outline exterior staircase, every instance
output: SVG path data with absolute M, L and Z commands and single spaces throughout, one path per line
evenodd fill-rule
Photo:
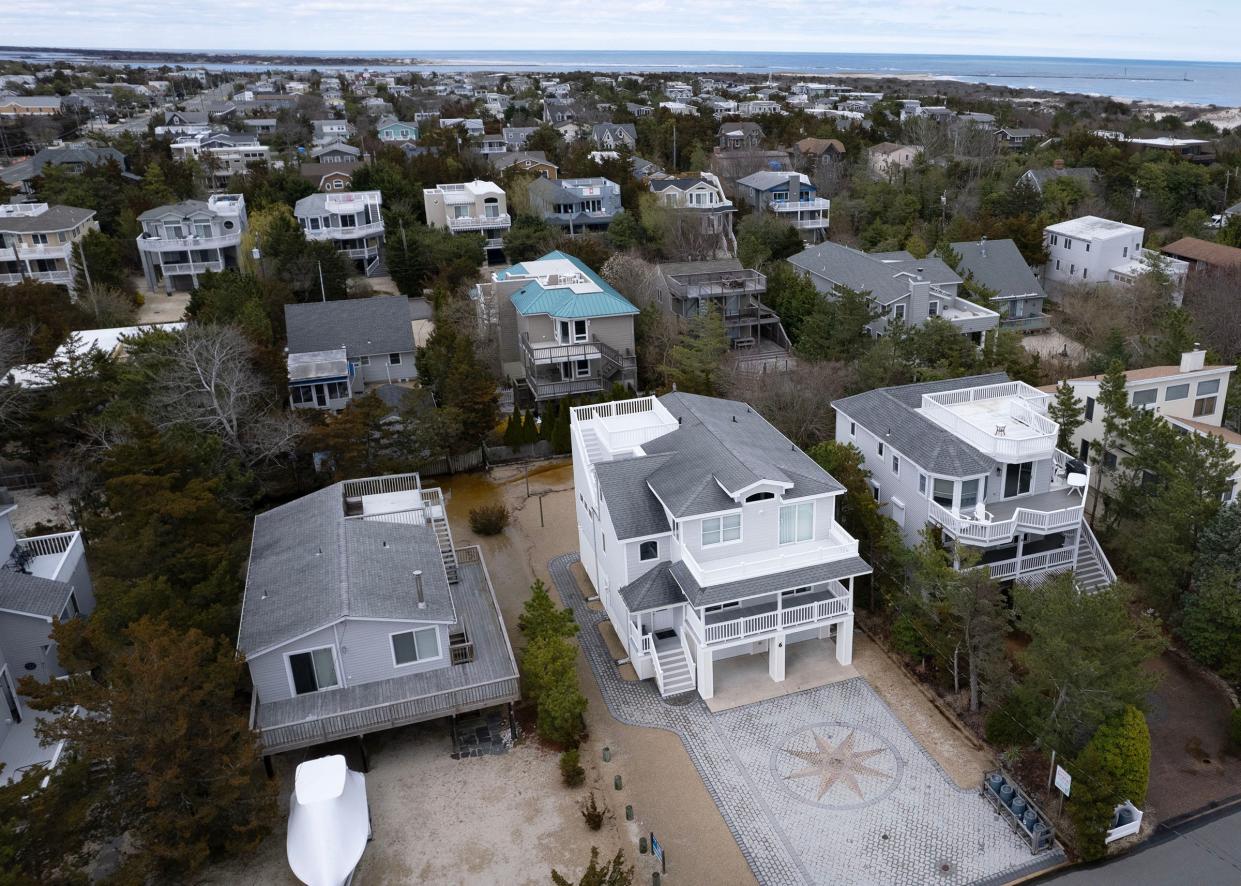
M 449 583 L 455 583 L 459 581 L 458 563 L 441 492 L 437 487 L 422 490 L 423 504 L 430 524 L 435 534 Z
M 1081 591 L 1087 593 L 1092 592 L 1115 582 L 1116 576 L 1088 526 L 1083 519 L 1081 538 L 1080 536 L 1075 573 L 1075 582 Z
M 610 455 L 600 440 L 595 430 L 585 425 L 581 425 L 581 433 L 583 445 L 590 464 L 596 464 L 600 462 L 612 460 Z
M 683 645 L 677 644 L 655 652 L 657 685 L 662 697 L 668 697 L 693 690 L 696 686 L 694 667 Z

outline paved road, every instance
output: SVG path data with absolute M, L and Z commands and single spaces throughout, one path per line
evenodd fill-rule
M 1039 882 L 1059 886 L 1163 886 L 1167 884 L 1213 884 L 1241 884 L 1241 808 L 1228 812 L 1207 816 L 1165 835 L 1159 835 L 1146 848 L 1103 865 L 1086 869 L 1075 870 Z

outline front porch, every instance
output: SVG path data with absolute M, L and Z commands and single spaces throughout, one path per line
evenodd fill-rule
M 835 641 L 825 636 L 816 636 L 786 644 L 784 663 L 785 672 L 783 681 L 772 680 L 769 672 L 770 640 L 758 643 L 747 653 L 720 660 L 714 664 L 714 695 L 706 701 L 707 709 L 715 713 L 847 680 L 859 675 L 852 664 L 842 664 L 838 659 Z M 825 635 L 832 629 L 824 627 L 821 634 Z

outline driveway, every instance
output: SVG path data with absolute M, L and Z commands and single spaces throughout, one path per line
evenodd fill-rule
M 858 677 L 712 714 L 698 697 L 678 705 L 661 700 L 651 681 L 625 683 L 618 675 L 597 626 L 607 615 L 591 610 L 576 589 L 570 569 L 578 555 L 569 553 L 552 560 L 548 568 L 556 588 L 581 625 L 581 643 L 611 715 L 624 723 L 670 730 L 679 737 L 759 883 L 944 884 L 1002 883 L 1062 862 L 1060 850 L 1035 857 L 975 791 L 959 788 L 915 739 L 865 679 Z

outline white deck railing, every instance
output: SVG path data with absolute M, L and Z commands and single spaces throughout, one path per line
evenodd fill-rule
M 67 581 L 78 561 L 84 553 L 84 544 L 79 530 L 51 535 L 17 539 L 18 546 L 29 556 L 35 558 L 48 558 L 47 562 L 31 564 L 31 571 L 40 577 L 56 580 Z
M 631 622 L 628 622 L 630 646 L 629 649 L 631 655 L 642 654 L 649 654 L 651 651 L 651 635 L 642 633 L 639 627 Z
M 768 550 L 715 560 L 699 561 L 688 548 L 673 537 L 673 547 L 700 586 L 708 586 L 748 578 L 763 576 L 838 560 L 858 555 L 859 548 L 857 540 L 853 538 L 838 524 L 833 523 L 831 533 L 827 539 L 789 546 L 785 549 Z
M 989 564 L 989 568 L 992 578 L 999 579 L 1013 578 L 1035 572 L 1072 565 L 1075 546 L 1026 556 L 1016 559 Z
M 368 495 L 376 495 L 396 492 L 421 491 L 420 478 L 419 473 L 412 473 L 397 474 L 368 478 L 347 480 L 342 483 L 342 493 L 347 498 L 351 498 Z
M 949 406 L 981 400 L 1001 399 L 997 396 L 967 396 L 985 389 L 969 389 L 945 393 L 963 396 L 948 398 L 943 394 L 923 395 L 920 411 L 928 418 L 978 450 L 999 460 L 1009 462 L 1034 460 L 1051 455 L 1059 429 L 1057 424 L 1036 412 L 1022 399 L 1011 399 L 1022 395 L 1010 394 L 1003 411 L 1006 418 L 1027 427 L 1034 436 L 1026 437 L 1008 437 L 1006 429 L 1001 432 L 1000 425 L 990 432 L 969 418 L 952 410 Z M 1000 385 L 991 388 L 1007 387 Z
M 830 621 L 848 615 L 852 609 L 851 595 L 847 588 L 837 580 L 825 584 L 835 592 L 833 597 L 783 609 L 783 598 L 774 610 L 736 619 L 704 624 L 693 607 L 687 607 L 684 622 L 702 643 L 711 644 L 772 634 L 778 630 L 786 630 Z
M 1073 527 L 1080 523 L 1084 508 L 1084 503 L 1061 509 L 1046 511 L 1018 507 L 1011 518 L 1003 520 L 993 520 L 989 514 L 983 519 L 954 512 L 932 500 L 928 502 L 930 517 L 960 540 L 988 544 L 1009 540 L 1017 531 L 1022 529 L 1045 533 Z

